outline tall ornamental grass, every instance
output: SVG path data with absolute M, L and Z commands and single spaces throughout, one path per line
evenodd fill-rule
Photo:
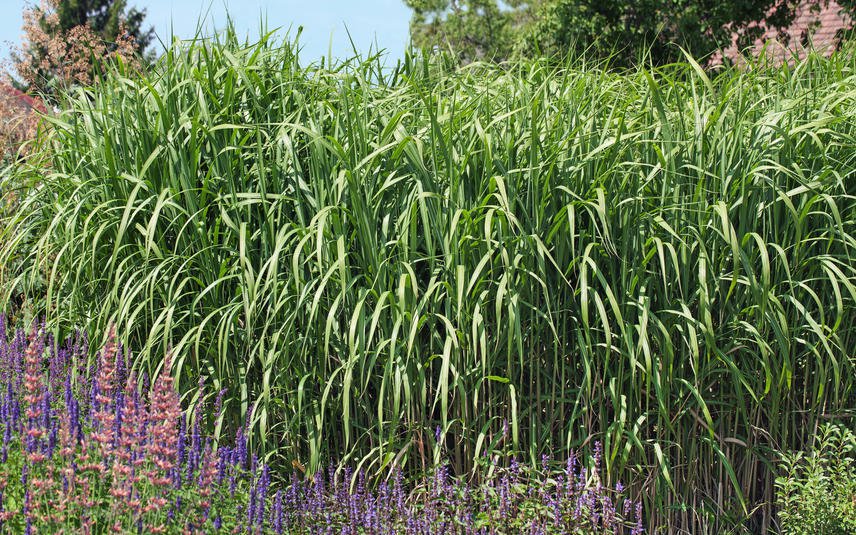
M 142 80 L 116 74 L 93 90 L 79 90 L 53 124 L 51 165 L 44 171 L 20 166 L 6 171 L 7 178 L 42 173 L 1 235 L 0 263 L 7 266 L 0 295 L 29 306 L 59 328 L 82 321 L 96 333 L 114 321 L 135 353 L 134 368 L 153 372 L 167 348 L 173 348 L 182 391 L 190 392 L 201 374 L 228 391 L 225 408 L 235 426 L 248 417 L 254 442 L 272 463 L 302 463 L 314 469 L 331 456 L 375 474 L 428 467 L 448 456 L 454 473 L 464 474 L 500 445 L 506 419 L 513 447 L 535 466 L 542 453 L 561 454 L 597 439 L 603 442 L 606 477 L 612 483 L 641 473 L 650 525 L 715 532 L 738 521 L 760 530 L 772 524 L 774 449 L 801 449 L 821 419 L 848 415 L 853 410 L 856 339 L 856 55 L 851 51 L 777 68 L 758 64 L 705 73 L 694 61 L 617 73 L 586 63 L 447 66 L 441 59 L 413 56 L 386 68 L 381 57 L 357 58 L 330 65 L 300 63 L 297 44 L 270 36 L 246 44 L 229 32 L 213 40 L 176 43 Z

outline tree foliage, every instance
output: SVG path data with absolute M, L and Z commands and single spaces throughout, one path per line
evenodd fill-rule
M 126 0 L 67 0 L 57 3 L 56 10 L 61 28 L 66 31 L 76 26 L 87 25 L 103 40 L 107 42 L 114 42 L 122 33 L 126 33 L 133 37 L 142 52 L 151 44 L 154 37 L 153 28 L 145 29 L 143 23 L 147 11 L 128 7 Z
M 506 3 L 502 6 L 495 0 L 404 0 L 414 13 L 411 23 L 411 28 L 414 44 L 427 47 L 449 45 L 460 55 L 467 60 L 504 58 L 508 56 L 514 45 L 514 28 L 518 26 L 521 15 L 529 9 L 528 2 L 518 0 Z
M 449 47 L 465 61 L 481 59 L 505 60 L 517 55 L 548 55 L 585 52 L 596 57 L 607 57 L 619 64 L 630 64 L 642 58 L 660 64 L 676 60 L 681 54 L 678 44 L 698 57 L 705 57 L 730 44 L 735 32 L 740 36 L 737 45 L 742 48 L 749 45 L 764 33 L 766 28 L 782 29 L 793 23 L 799 7 L 807 4 L 815 11 L 828 4 L 828 0 L 547 0 L 404 0 L 413 11 L 411 29 L 414 45 Z M 849 0 L 838 3 L 847 7 L 854 3 Z
M 12 54 L 15 69 L 28 90 L 50 95 L 60 86 L 91 83 L 97 70 L 103 65 L 105 58 L 120 58 L 127 64 L 137 66 L 142 53 L 147 49 L 154 37 L 153 29 L 144 29 L 145 10 L 129 9 L 125 0 L 41 0 L 39 4 L 26 8 L 23 17 L 24 40 L 21 47 Z

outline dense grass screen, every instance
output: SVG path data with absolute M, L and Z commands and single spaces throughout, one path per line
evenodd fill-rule
M 771 450 L 801 447 L 822 417 L 853 406 L 856 327 L 856 62 L 851 52 L 774 69 L 760 65 L 705 73 L 692 60 L 660 69 L 611 72 L 596 65 L 531 63 L 450 69 L 440 60 L 410 57 L 394 67 L 377 58 L 357 59 L 329 66 L 299 63 L 296 44 L 267 38 L 249 45 L 227 34 L 216 41 L 176 44 L 142 80 L 115 75 L 93 90 L 81 91 L 53 122 L 48 170 L 18 168 L 6 177 L 37 176 L 39 185 L 25 196 L 3 242 L 4 284 L 14 302 L 25 298 L 55 326 L 85 323 L 95 333 L 115 322 L 136 352 L 134 366 L 149 373 L 171 347 L 185 392 L 192 392 L 200 374 L 217 390 L 226 387 L 226 410 L 234 423 L 249 419 L 255 444 L 275 459 L 317 467 L 332 456 L 378 474 L 447 460 L 462 474 L 507 440 L 531 462 L 601 440 L 609 479 L 644 482 L 645 505 L 677 525 L 749 515 L 757 503 L 772 503 Z

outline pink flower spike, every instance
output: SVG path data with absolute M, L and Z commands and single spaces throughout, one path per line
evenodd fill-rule
M 114 448 L 114 426 L 116 421 L 115 408 L 111 406 L 117 390 L 116 365 L 116 358 L 118 351 L 115 326 L 111 324 L 108 331 L 106 342 L 100 354 L 98 374 L 95 379 L 97 390 L 95 401 L 97 406 L 93 416 L 94 429 L 91 436 L 101 452 L 101 458 L 106 461 L 113 452 Z
M 178 425 L 181 415 L 180 398 L 173 385 L 173 379 L 171 375 L 172 360 L 171 355 L 167 354 L 160 373 L 152 386 L 149 396 L 150 400 L 148 427 L 150 433 L 147 452 L 150 459 L 163 476 L 167 476 L 176 464 L 179 438 Z M 162 486 L 169 485 L 169 477 L 159 477 L 154 474 L 150 474 L 151 480 L 155 485 Z

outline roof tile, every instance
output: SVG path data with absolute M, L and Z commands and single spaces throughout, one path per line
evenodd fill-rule
M 836 0 L 830 0 L 827 4 L 813 10 L 811 2 L 804 2 L 798 7 L 794 23 L 788 28 L 780 31 L 774 28 L 767 28 L 763 36 L 750 47 L 752 53 L 757 54 L 766 45 L 766 53 L 776 61 L 785 61 L 795 56 L 804 59 L 811 43 L 814 49 L 826 55 L 830 54 L 836 48 L 838 32 L 848 29 L 853 25 L 851 19 Z M 732 40 L 732 45 L 725 49 L 724 56 L 736 62 L 741 62 L 741 55 L 736 43 L 739 35 L 735 33 Z M 710 60 L 713 65 L 721 62 L 721 55 L 717 54 Z

